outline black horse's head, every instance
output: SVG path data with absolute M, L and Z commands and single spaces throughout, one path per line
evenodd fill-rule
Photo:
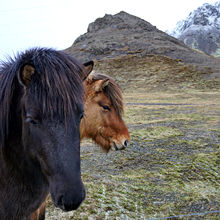
M 82 79 L 85 74 L 86 69 L 74 59 L 64 53 L 48 49 L 33 49 L 19 56 L 18 60 L 15 65 L 18 69 L 17 74 L 17 90 L 21 95 L 12 94 L 11 97 L 20 96 L 20 106 L 20 122 L 22 129 L 21 142 L 26 156 L 26 160 L 30 160 L 33 165 L 39 169 L 48 184 L 55 205 L 66 211 L 77 209 L 85 197 L 85 190 L 81 179 L 80 162 L 80 136 L 79 131 L 80 121 L 83 116 L 83 105 L 82 101 L 83 93 L 83 88 Z

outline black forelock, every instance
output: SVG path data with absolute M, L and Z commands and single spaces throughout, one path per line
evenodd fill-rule
M 66 120 L 64 121 L 68 124 L 68 117 L 72 116 L 78 107 L 82 103 L 83 87 L 82 81 L 81 79 L 83 75 L 81 64 L 71 56 L 66 54 L 63 52 L 45 48 L 33 48 L 17 55 L 14 59 L 10 58 L 7 62 L 2 62 L 0 68 L 0 146 L 3 142 L 4 138 L 7 133 L 9 120 L 10 108 L 10 103 L 15 91 L 19 86 L 17 77 L 18 73 L 23 66 L 27 64 L 32 65 L 35 69 L 35 73 L 31 81 L 26 90 L 26 94 L 34 99 L 37 103 L 41 111 L 42 115 L 46 117 L 55 115 Z

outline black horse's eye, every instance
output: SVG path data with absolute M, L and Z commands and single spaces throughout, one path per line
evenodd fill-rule
M 37 120 L 36 120 L 31 117 L 27 117 L 25 120 L 26 123 L 28 123 L 36 125 L 37 124 Z

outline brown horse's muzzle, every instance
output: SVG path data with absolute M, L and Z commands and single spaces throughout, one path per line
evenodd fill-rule
M 118 151 L 119 150 L 123 150 L 127 148 L 129 140 L 128 142 L 128 139 L 123 139 L 119 144 L 117 141 L 113 141 L 112 148 L 114 150 Z

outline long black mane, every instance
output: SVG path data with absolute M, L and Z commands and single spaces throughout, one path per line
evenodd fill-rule
M 0 68 L 0 146 L 4 146 L 4 141 L 8 134 L 10 117 L 11 117 L 10 113 L 11 103 L 14 98 L 21 89 L 18 79 L 18 73 L 23 66 L 27 64 L 32 65 L 35 69 L 35 73 L 29 85 L 26 89 L 26 93 L 33 98 L 41 110 L 42 117 L 47 116 L 52 118 L 55 116 L 59 118 L 64 118 L 66 123 L 68 124 L 68 118 L 73 114 L 73 110 L 79 107 L 79 103 L 82 101 L 83 89 L 81 78 L 82 78 L 82 66 L 72 57 L 60 51 L 46 48 L 35 48 L 19 54 L 15 58 L 11 58 L 6 62 L 2 62 Z

